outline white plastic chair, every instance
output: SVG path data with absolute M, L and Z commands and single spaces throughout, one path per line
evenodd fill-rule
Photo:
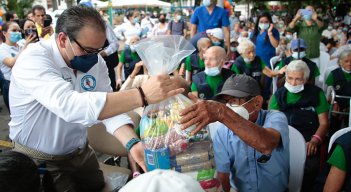
M 275 56 L 271 58 L 270 61 L 271 70 L 279 70 L 274 68 L 274 67 L 277 62 L 281 60 L 280 56 Z M 273 77 L 272 80 L 272 94 L 274 94 L 277 89 L 277 85 L 278 77 Z
M 292 192 L 300 192 L 303 179 L 304 172 L 304 168 L 306 157 L 306 143 L 304 138 L 300 132 L 298 130 L 291 126 L 289 126 L 289 138 L 290 164 L 289 186 L 289 191 Z
M 336 139 L 343 135 L 344 134 L 350 131 L 351 131 L 351 127 L 349 127 L 341 129 L 333 134 L 329 142 L 328 150 L 328 154 L 330 151 L 332 146 Z
M 330 58 L 329 54 L 324 51 L 321 51 L 320 54 L 320 62 L 319 66 L 320 76 L 318 76 L 315 80 L 315 84 L 325 91 L 326 91 L 325 79 L 326 77 L 325 73 L 327 72 L 327 68 L 328 68 L 330 62 Z

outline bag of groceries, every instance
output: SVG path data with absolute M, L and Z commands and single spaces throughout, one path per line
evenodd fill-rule
M 155 169 L 171 169 L 188 174 L 199 181 L 204 189 L 216 189 L 220 187 L 218 180 L 215 179 L 214 159 L 213 155 L 212 144 L 209 133 L 208 128 L 203 129 L 195 135 L 190 134 L 195 127 L 195 125 L 185 130 L 181 130 L 179 122 L 180 118 L 180 111 L 191 105 L 192 101 L 181 93 L 156 104 L 151 104 L 145 108 L 140 124 L 140 136 L 145 148 L 145 161 L 149 172 Z M 141 40 L 135 47 L 138 54 L 144 63 L 150 75 L 153 76 L 163 74 L 170 74 L 177 69 L 183 59 L 196 50 L 184 37 L 177 35 L 157 36 Z

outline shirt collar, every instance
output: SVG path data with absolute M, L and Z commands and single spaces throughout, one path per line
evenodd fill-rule
M 62 68 L 68 67 L 68 66 L 63 58 L 63 57 L 59 51 L 55 36 L 56 35 L 52 35 L 49 40 L 51 45 L 52 45 L 53 53 L 53 59 L 61 69 Z

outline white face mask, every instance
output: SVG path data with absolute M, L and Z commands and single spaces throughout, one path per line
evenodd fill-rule
M 182 16 L 181 15 L 177 15 L 176 18 L 178 21 L 181 20 Z
M 225 105 L 228 107 L 240 116 L 245 119 L 248 120 L 250 116 L 254 111 L 253 111 L 249 113 L 247 109 L 244 107 L 242 107 L 253 99 L 253 98 L 243 104 L 241 105 L 231 105 L 228 103 Z
M 265 30 L 269 28 L 269 24 L 267 23 L 259 23 L 259 27 L 261 30 Z
M 206 75 L 211 76 L 216 76 L 220 74 L 220 71 L 221 73 L 220 67 L 210 67 L 212 68 L 205 67 L 205 70 L 204 71 Z
M 342 71 L 349 74 L 351 73 L 351 71 L 344 69 L 346 68 L 341 67 Z
M 288 41 L 291 41 L 293 37 L 292 35 L 287 35 L 285 36 Z
M 211 5 L 211 0 L 203 0 L 203 5 L 208 7 L 209 6 Z
M 245 63 L 247 63 L 247 64 L 252 62 L 254 60 L 252 59 L 251 59 L 243 57 Z
M 132 52 L 135 52 L 135 45 L 130 45 L 130 48 Z
M 295 59 L 300 59 L 305 57 L 306 55 L 305 51 L 301 51 L 300 54 L 298 52 L 294 52 L 292 53 L 292 57 Z
M 285 82 L 284 86 L 289 92 L 294 93 L 298 93 L 304 90 L 304 84 L 294 86 L 289 84 L 288 82 Z
M 237 49 L 238 48 L 234 47 L 231 46 L 230 48 L 231 52 L 235 52 Z

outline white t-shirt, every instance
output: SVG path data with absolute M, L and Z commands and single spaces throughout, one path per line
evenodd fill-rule
M 0 67 L 1 71 L 3 74 L 5 79 L 9 81 L 10 81 L 11 75 L 11 71 L 12 69 L 3 63 L 4 59 L 13 57 L 14 59 L 19 52 L 19 47 L 7 45 L 6 43 L 2 43 L 0 46 L 0 61 L 1 65 Z
M 116 33 L 117 38 L 122 40 L 129 39 L 134 36 L 138 36 L 140 37 L 142 29 L 141 28 L 139 23 L 132 25 L 129 20 L 126 20 L 126 22 L 118 26 L 114 29 L 115 35 Z
M 86 74 L 79 71 L 75 75 L 72 69 L 68 67 L 59 51 L 54 37 L 47 41 L 42 41 L 26 48 L 18 58 L 15 66 L 13 67 L 9 95 L 10 99 L 11 119 L 9 124 L 10 128 L 10 137 L 13 141 L 31 148 L 53 155 L 62 155 L 67 154 L 85 145 L 87 138 L 87 128 L 92 125 L 100 122 L 98 118 L 105 104 L 107 92 L 112 91 L 108 75 L 108 71 L 104 59 L 100 56 L 97 64 L 92 67 Z M 115 130 L 124 125 L 133 123 L 129 116 L 122 114 L 102 121 L 106 127 L 107 131 L 112 134 Z

